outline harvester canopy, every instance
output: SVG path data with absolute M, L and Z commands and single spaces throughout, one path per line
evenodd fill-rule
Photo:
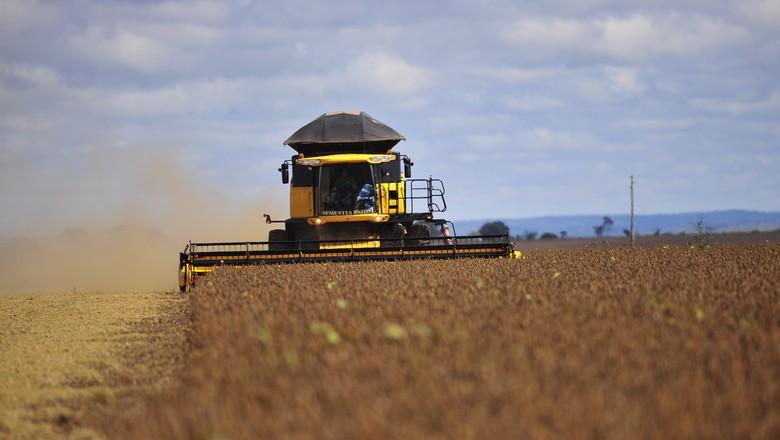
M 364 112 L 348 112 L 347 111 L 325 113 L 299 129 L 288 138 L 284 143 L 292 148 L 297 152 L 306 155 L 317 154 L 358 152 L 369 153 L 382 153 L 391 149 L 405 137 L 393 129 Z

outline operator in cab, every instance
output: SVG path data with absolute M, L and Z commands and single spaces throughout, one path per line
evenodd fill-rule
M 354 208 L 354 204 L 358 190 L 358 186 L 355 180 L 346 169 L 343 169 L 335 181 L 331 190 L 332 197 L 338 210 L 341 211 L 352 211 Z

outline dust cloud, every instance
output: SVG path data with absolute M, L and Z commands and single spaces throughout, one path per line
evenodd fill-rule
M 71 168 L 61 188 L 47 196 L 44 201 L 53 207 L 47 225 L 21 237 L 17 234 L 0 242 L 0 294 L 57 292 L 62 291 L 106 291 L 110 292 L 176 289 L 178 254 L 189 241 L 264 241 L 270 228 L 263 221 L 262 214 L 267 212 L 279 217 L 283 215 L 286 192 L 282 184 L 264 191 L 258 186 L 251 196 L 235 196 L 203 175 L 189 170 L 175 148 L 135 147 L 127 150 L 88 155 L 86 162 Z M 74 213 L 71 209 L 84 211 L 83 217 L 73 226 Z M 67 219 L 70 225 L 57 224 L 58 218 Z

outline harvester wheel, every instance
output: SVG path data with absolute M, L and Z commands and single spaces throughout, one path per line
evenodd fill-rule
M 414 224 L 410 229 L 407 238 L 407 244 L 414 246 L 424 246 L 429 244 L 431 235 L 429 228 L 424 224 Z
M 290 241 L 286 230 L 276 229 L 269 231 L 269 250 L 284 250 L 288 247 L 286 243 L 278 243 L 281 242 L 285 242 Z
M 178 282 L 179 288 L 181 293 L 188 293 L 191 287 L 194 280 L 193 279 L 192 268 L 190 264 L 186 262 L 185 255 L 181 253 L 180 258 L 178 277 Z

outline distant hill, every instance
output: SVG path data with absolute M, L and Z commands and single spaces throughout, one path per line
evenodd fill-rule
M 671 214 L 637 214 L 635 218 L 636 233 L 644 235 L 653 234 L 658 230 L 662 233 L 696 232 L 696 222 L 703 220 L 705 227 L 711 232 L 736 232 L 757 230 L 763 231 L 780 229 L 780 212 L 765 212 L 742 210 L 721 210 L 719 211 L 679 213 Z M 595 236 L 594 227 L 602 224 L 603 215 L 572 215 L 570 216 L 551 216 L 513 219 L 508 218 L 479 219 L 454 221 L 458 235 L 465 235 L 476 231 L 485 223 L 489 221 L 501 220 L 510 228 L 511 235 L 521 235 L 526 231 L 535 231 L 540 235 L 545 232 L 551 232 L 557 235 L 563 230 L 571 237 Z M 605 214 L 615 222 L 604 234 L 611 236 L 623 235 L 623 230 L 629 228 L 629 214 Z

